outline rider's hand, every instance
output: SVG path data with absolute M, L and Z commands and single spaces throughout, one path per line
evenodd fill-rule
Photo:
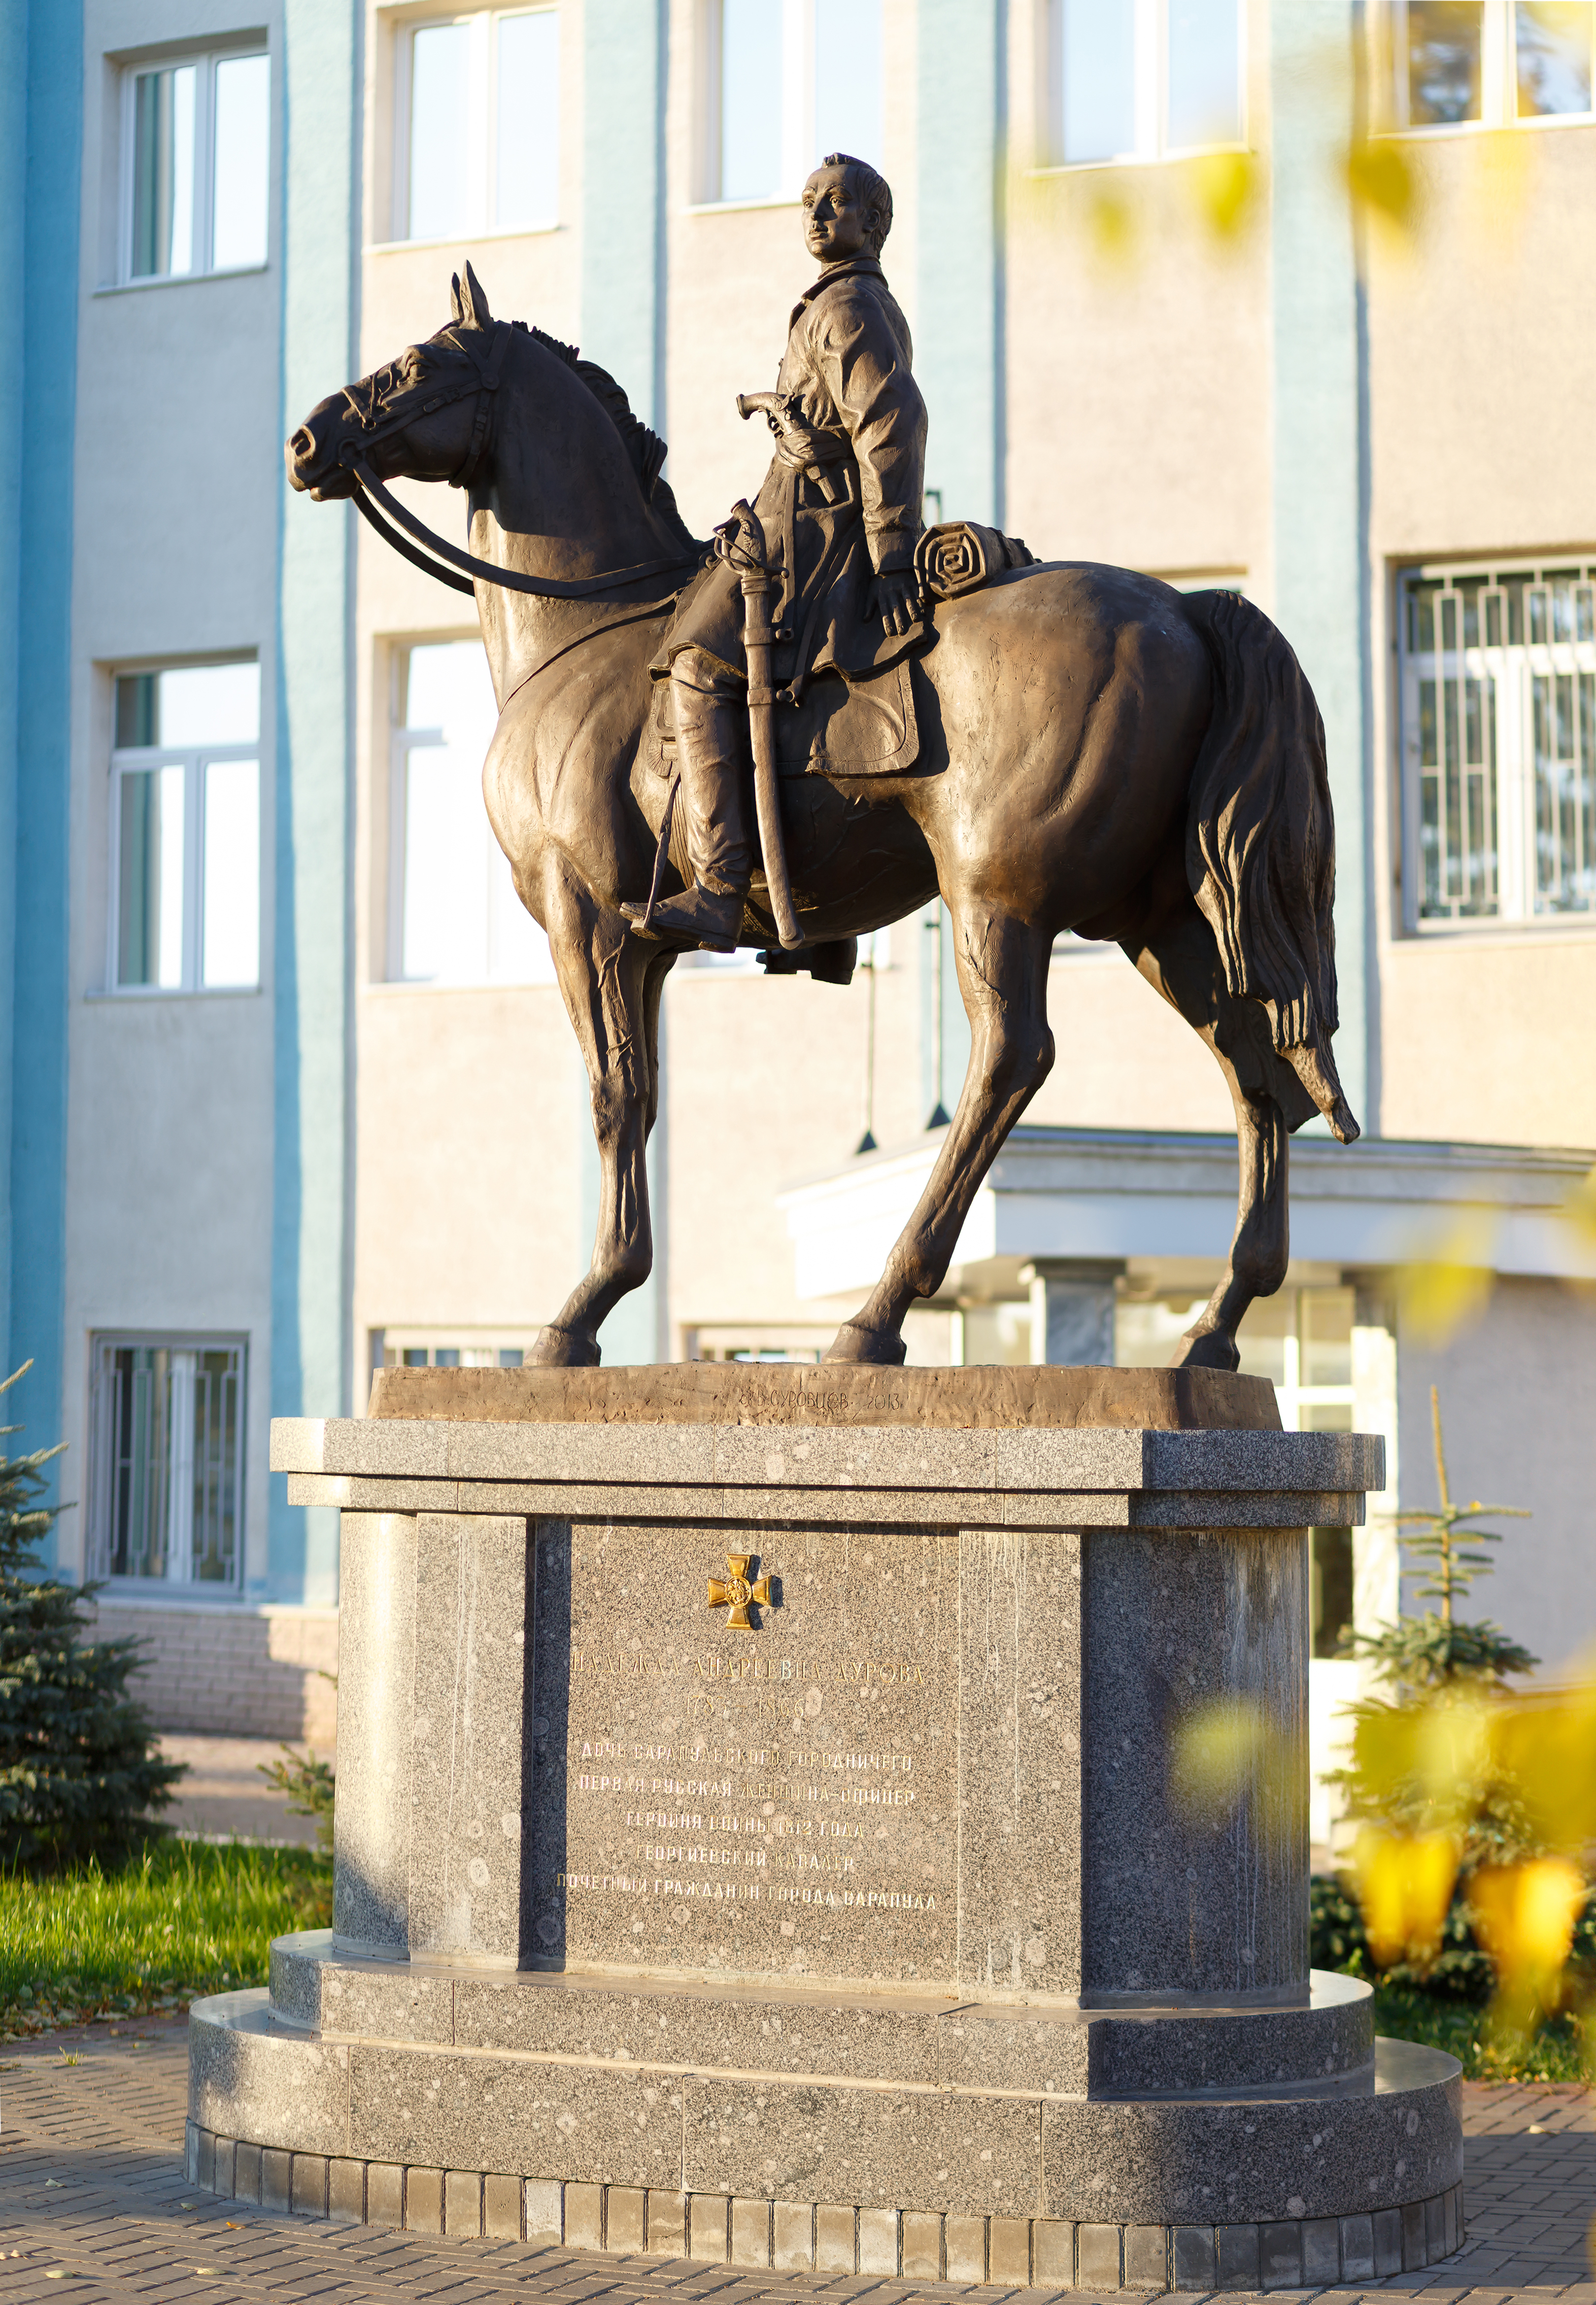
M 912 569 L 879 574 L 872 584 L 866 608 L 866 618 L 878 617 L 887 636 L 904 635 L 921 615 L 921 589 Z

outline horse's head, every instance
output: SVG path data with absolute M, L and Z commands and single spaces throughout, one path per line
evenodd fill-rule
M 320 502 L 353 494 L 352 466 L 363 463 L 382 481 L 401 475 L 466 486 L 480 464 L 491 427 L 492 409 L 507 339 L 516 324 L 495 320 L 469 263 L 463 285 L 453 279 L 453 320 L 427 340 L 410 345 L 399 358 L 322 401 L 286 442 L 284 457 L 292 487 Z

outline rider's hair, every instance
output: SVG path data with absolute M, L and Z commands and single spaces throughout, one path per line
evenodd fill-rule
M 878 229 L 870 241 L 875 253 L 879 258 L 893 221 L 893 198 L 887 181 L 866 162 L 847 153 L 835 152 L 824 156 L 822 166 L 845 167 L 849 173 L 853 191 L 863 208 L 875 209 L 879 218 Z

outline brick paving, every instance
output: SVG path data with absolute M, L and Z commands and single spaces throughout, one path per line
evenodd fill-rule
M 586 2254 L 512 2241 L 450 2240 L 291 2217 L 198 2193 L 183 2182 L 186 2044 L 183 2025 L 148 2023 L 111 2032 L 101 2025 L 0 2060 L 0 2305 L 71 2297 L 89 2305 L 157 2305 L 201 2299 L 212 2305 L 367 2305 L 367 2301 L 407 2299 L 441 2305 L 664 2305 L 669 2298 L 730 2305 L 803 2305 L 811 2297 L 904 2305 L 969 2294 L 947 2285 L 850 2275 L 749 2274 L 729 2267 Z M 1596 2108 L 1587 2092 L 1566 2086 L 1469 2086 L 1465 2090 L 1469 2239 L 1463 2252 L 1438 2266 L 1359 2288 L 1269 2292 L 1273 2305 L 1348 2305 L 1378 2291 L 1422 2292 L 1431 2305 L 1508 2305 L 1518 2299 L 1595 2305 Z M 982 2301 L 1047 2305 L 1048 2291 L 987 2288 Z

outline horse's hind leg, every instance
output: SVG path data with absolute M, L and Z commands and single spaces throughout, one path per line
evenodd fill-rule
M 957 975 L 972 1029 L 972 1052 L 959 1102 L 932 1172 L 909 1224 L 896 1244 L 882 1278 L 861 1313 L 840 1330 L 827 1360 L 901 1363 L 905 1355 L 900 1328 L 914 1300 L 935 1294 L 946 1274 L 971 1204 L 1004 1140 L 1052 1067 L 1054 1043 L 1046 1022 L 1046 984 L 1051 939 L 1046 932 L 968 900 L 950 899 Z
M 601 906 L 563 858 L 556 856 L 545 871 L 545 916 L 559 985 L 589 1073 L 594 1131 L 600 1161 L 599 1211 L 591 1265 L 554 1322 L 542 1330 L 531 1356 L 536 1364 L 594 1366 L 601 1359 L 597 1331 L 622 1297 L 645 1281 L 652 1267 L 652 1248 L 645 1153 L 658 1104 L 658 1025 L 660 993 L 674 956 L 632 937 L 620 915 Z
M 1235 1371 L 1239 1364 L 1236 1327 L 1254 1299 L 1275 1293 L 1285 1279 L 1289 1251 L 1287 1185 L 1289 1127 L 1313 1110 L 1295 1075 L 1272 1051 L 1265 1014 L 1255 1000 L 1234 999 L 1226 989 L 1218 950 L 1210 927 L 1189 897 L 1169 918 L 1140 939 L 1125 939 L 1124 948 L 1143 975 L 1210 1046 L 1227 1082 L 1235 1112 L 1239 1158 L 1238 1213 L 1226 1271 L 1204 1310 L 1182 1340 L 1174 1364 Z

